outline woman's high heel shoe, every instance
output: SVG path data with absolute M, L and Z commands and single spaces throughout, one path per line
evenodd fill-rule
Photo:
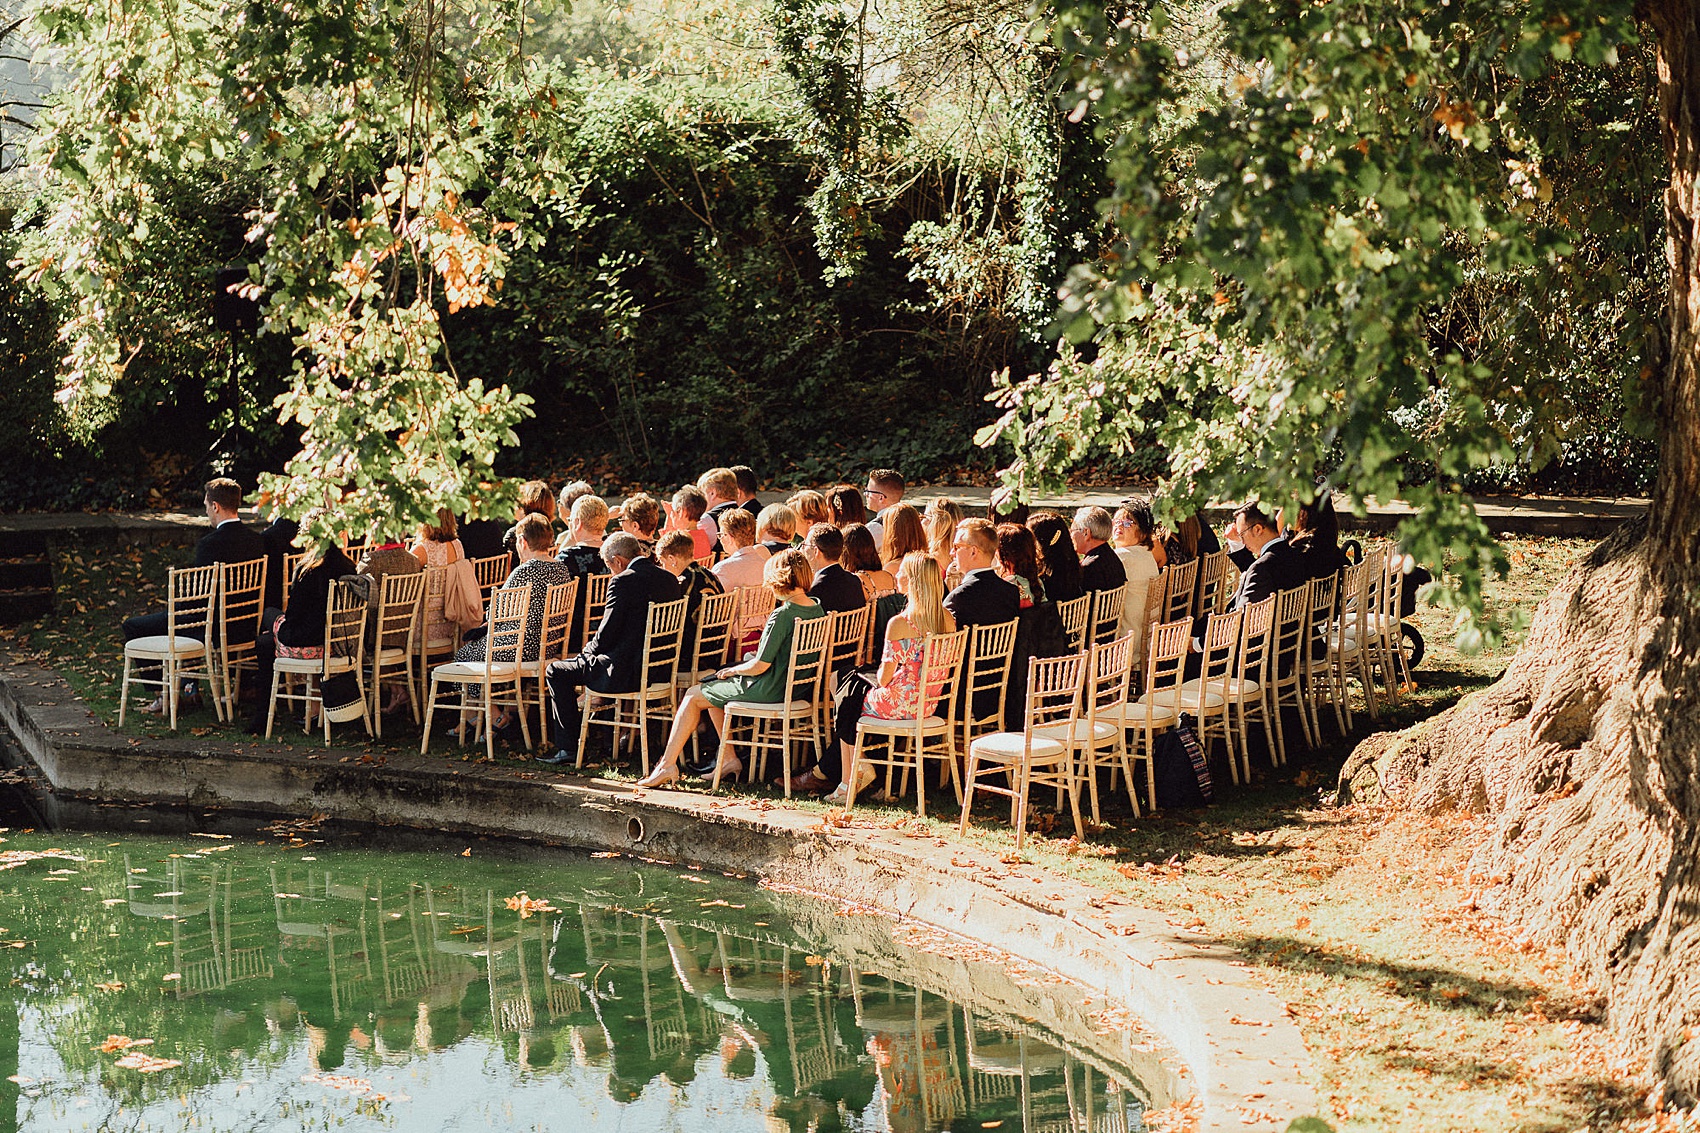
M 649 774 L 635 784 L 636 788 L 653 788 L 671 785 L 678 782 L 680 774 L 676 766 L 662 764 L 653 769 Z

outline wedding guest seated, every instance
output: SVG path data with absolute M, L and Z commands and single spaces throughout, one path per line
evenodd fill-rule
M 1303 576 L 1310 579 L 1326 579 L 1345 569 L 1349 562 L 1339 546 L 1338 518 L 1329 496 L 1325 493 L 1313 502 L 1299 505 L 1295 510 L 1293 523 L 1288 533 L 1287 541 L 1300 561 Z
M 549 732 L 559 750 L 540 761 L 556 765 L 573 762 L 582 718 L 578 692 L 623 693 L 637 691 L 643 678 L 643 651 L 650 605 L 681 598 L 679 581 L 643 552 L 635 536 L 621 532 L 608 537 L 602 548 L 602 557 L 612 577 L 600 627 L 578 654 L 566 660 L 549 662 L 546 673 Z
M 723 514 L 720 525 L 722 546 L 726 556 L 713 567 L 713 572 L 727 590 L 750 586 L 762 585 L 763 568 L 772 555 L 767 549 L 755 544 L 756 526 L 755 518 L 741 508 L 734 508 Z
M 1026 526 L 1012 522 L 998 524 L 995 530 L 997 544 L 995 568 L 999 576 L 1017 587 L 1019 598 L 1018 607 L 1023 610 L 1047 599 L 1042 581 L 1043 565 L 1036 538 Z
M 717 526 L 710 520 L 706 522 L 707 500 L 703 492 L 694 485 L 683 485 L 675 493 L 670 501 L 669 529 L 686 533 L 693 541 L 693 558 L 703 558 L 712 554 L 717 537 Z
M 1109 541 L 1113 533 L 1112 517 L 1104 507 L 1087 506 L 1077 509 L 1071 529 L 1072 545 L 1080 557 L 1081 585 L 1085 592 L 1115 590 L 1126 582 L 1125 570 Z
M 703 519 L 711 526 L 716 542 L 714 550 L 724 552 L 729 550 L 722 541 L 719 525 L 725 513 L 737 507 L 737 478 L 730 468 L 716 467 L 703 473 L 696 485 L 704 494 L 708 506 Z
M 995 568 L 998 545 L 997 531 L 988 520 L 975 518 L 962 520 L 958 525 L 952 543 L 952 555 L 963 580 L 944 597 L 944 604 L 959 626 L 993 625 L 1014 620 L 1018 615 L 1021 594 L 1016 585 L 999 576 Z
M 1134 499 L 1125 504 L 1115 513 L 1113 527 L 1115 553 L 1121 561 L 1127 577 L 1128 587 L 1117 637 L 1134 633 L 1133 649 L 1135 657 L 1143 657 L 1143 641 L 1150 584 L 1160 572 L 1151 549 L 1156 529 L 1149 503 L 1141 499 Z
M 873 517 L 866 522 L 877 546 L 883 546 L 886 512 L 901 502 L 906 488 L 902 475 L 894 469 L 883 468 L 870 471 L 864 493 L 867 506 L 873 510 Z
M 1162 530 L 1152 549 L 1161 569 L 1171 565 L 1184 565 L 1204 555 L 1216 553 L 1222 549 L 1214 531 L 1196 515 L 1191 515 L 1174 526 L 1173 530 Z
M 911 553 L 928 553 L 930 549 L 926 532 L 919 511 L 909 504 L 899 503 L 884 511 L 883 537 L 880 550 L 881 559 L 885 570 L 894 573 L 904 557 Z
M 834 695 L 834 745 L 829 743 L 818 766 L 791 779 L 793 791 L 816 792 L 837 785 L 826 801 L 840 804 L 847 799 L 849 788 L 843 777 L 854 751 L 858 720 L 867 717 L 884 720 L 910 720 L 933 713 L 942 692 L 942 682 L 922 692 L 919 681 L 927 636 L 954 632 L 958 625 L 944 604 L 943 578 L 934 559 L 922 551 L 905 556 L 897 572 L 898 590 L 908 602 L 888 623 L 879 669 L 848 670 L 840 680 Z M 863 767 L 858 777 L 858 792 L 870 784 L 875 776 L 872 767 Z
M 645 493 L 636 493 L 624 501 L 620 515 L 621 530 L 637 538 L 645 555 L 653 555 L 663 518 L 663 512 L 659 501 Z
M 851 524 L 843 529 L 844 551 L 841 561 L 845 569 L 857 576 L 866 598 L 872 600 L 876 595 L 895 591 L 896 577 L 884 568 L 869 528 L 861 524 Z
M 636 785 L 640 787 L 657 787 L 678 781 L 678 765 L 686 744 L 696 731 L 702 715 L 706 712 L 722 735 L 725 728 L 724 707 L 733 700 L 761 703 L 783 703 L 789 690 L 791 644 L 797 621 L 827 616 L 825 610 L 808 593 L 810 570 L 802 553 L 789 549 L 765 562 L 762 580 L 780 600 L 775 610 L 769 615 L 754 654 L 744 662 L 718 670 L 713 678 L 689 689 L 678 709 L 663 753 L 653 770 Z M 735 775 L 743 769 L 735 755 L 719 766 L 722 776 Z
M 556 515 L 554 495 L 548 484 L 539 480 L 525 482 L 521 487 L 516 507 L 515 524 L 507 529 L 502 538 L 502 547 L 510 555 L 510 570 L 518 565 L 521 558 L 518 548 L 518 522 L 530 515 L 542 515 L 552 526 Z
M 1079 556 L 1074 547 L 1069 524 L 1056 512 L 1040 511 L 1032 514 L 1026 524 L 1037 540 L 1045 570 L 1044 575 L 1047 600 L 1056 603 L 1068 602 L 1079 597 L 1084 593 Z
M 595 494 L 592 485 L 583 480 L 577 480 L 564 485 L 557 496 L 556 521 L 563 521 L 571 516 L 574 505 L 581 498 Z
M 565 543 L 557 553 L 557 560 L 567 565 L 575 576 L 582 577 L 595 573 L 607 573 L 601 554 L 601 549 L 609 516 L 609 508 L 599 496 L 587 495 L 576 500 L 570 516 Z
M 526 642 L 521 661 L 536 661 L 541 651 L 542 635 L 547 609 L 547 588 L 570 581 L 576 576 L 569 567 L 552 556 L 554 533 L 552 523 L 541 514 L 529 514 L 516 524 L 521 562 L 500 585 L 503 590 L 530 587 L 525 626 Z M 516 642 L 510 635 L 505 634 L 492 644 L 485 635 L 463 644 L 454 656 L 457 661 L 513 661 Z
M 754 517 L 758 517 L 763 505 L 757 497 L 759 485 L 753 469 L 747 466 L 733 466 L 730 470 L 735 478 L 737 486 L 737 498 L 738 506 L 747 511 Z
M 831 518 L 825 495 L 817 491 L 806 489 L 797 492 L 785 502 L 791 508 L 796 517 L 798 531 L 806 533 L 815 523 L 831 523 Z
M 832 488 L 825 494 L 829 513 L 829 522 L 842 530 L 852 524 L 866 524 L 868 516 L 862 493 L 850 485 L 840 485 Z
M 706 595 L 723 593 L 724 589 L 716 575 L 695 561 L 694 544 L 686 531 L 675 530 L 663 535 L 657 545 L 656 558 L 663 568 L 677 579 L 687 600 L 687 610 L 683 636 L 682 665 L 687 670 L 696 654 L 698 616 L 702 600 Z
M 423 567 L 445 567 L 466 556 L 464 546 L 458 538 L 458 526 L 454 515 L 446 509 L 438 508 L 436 524 L 420 524 L 410 553 Z M 429 593 L 429 584 L 422 615 L 422 632 L 427 643 L 452 642 L 459 628 L 445 614 L 445 592 Z
M 284 574 L 284 561 L 286 555 L 298 552 L 300 548 L 296 544 L 299 528 L 297 521 L 286 516 L 280 511 L 273 518 L 271 523 L 261 534 L 267 562 L 266 585 L 263 608 L 281 610 L 285 583 Z
M 242 489 L 235 480 L 219 478 L 206 482 L 203 491 L 203 504 L 206 516 L 213 522 L 213 529 L 198 541 L 190 566 L 204 567 L 219 563 L 239 563 L 268 557 L 266 540 L 260 533 L 242 523 L 239 514 L 242 501 Z M 139 638 L 167 635 L 169 628 L 169 612 L 162 611 L 128 617 L 122 624 L 123 639 L 127 642 Z M 201 705 L 198 691 L 193 691 L 193 682 L 185 682 L 185 695 L 189 699 L 179 698 L 179 708 L 197 708 Z M 163 693 L 146 711 L 155 714 L 164 714 L 168 707 Z M 146 674 L 158 680 L 158 666 L 145 666 Z
M 1255 557 L 1243 572 L 1230 607 L 1231 611 L 1244 609 L 1283 590 L 1294 588 L 1308 581 L 1305 562 L 1283 536 L 1277 534 L 1274 523 L 1257 504 L 1246 504 L 1235 510 L 1228 534 L 1230 538 L 1243 544 Z
M 840 565 L 844 546 L 843 534 L 830 524 L 822 522 L 812 526 L 800 548 L 814 573 L 809 592 L 828 613 L 853 611 L 867 604 L 860 580 Z
M 354 565 L 340 546 L 315 546 L 298 565 L 296 574 L 288 589 L 288 609 L 277 616 L 256 641 L 255 657 L 257 668 L 256 688 L 259 694 L 247 730 L 254 735 L 264 733 L 270 706 L 269 696 L 277 657 L 316 659 L 323 656 L 326 614 L 332 585 L 338 578 L 355 573 Z M 304 528 L 311 525 L 314 516 L 310 513 L 302 522 Z
M 391 574 L 413 574 L 424 570 L 420 561 L 406 549 L 400 540 L 392 539 L 380 528 L 374 528 L 369 535 L 368 547 L 356 567 L 356 572 L 372 579 L 369 603 L 370 610 L 367 633 L 369 648 L 405 648 L 408 634 L 405 629 L 389 631 L 382 642 L 375 641 L 381 599 L 382 579 Z M 409 702 L 406 680 L 390 683 L 390 696 L 380 710 L 386 713 L 395 711 Z
M 922 516 L 924 529 L 927 534 L 930 552 L 942 571 L 947 590 L 955 588 L 961 580 L 953 549 L 958 527 L 965 517 L 963 510 L 956 502 L 940 497 L 929 502 Z
M 763 508 L 757 518 L 758 541 L 772 555 L 791 549 L 797 530 L 797 517 L 790 507 L 784 504 L 772 504 Z

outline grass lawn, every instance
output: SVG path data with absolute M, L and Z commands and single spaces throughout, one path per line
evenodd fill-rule
M 1612 1052 L 1594 994 L 1574 981 L 1564 957 L 1541 949 L 1474 909 L 1468 857 L 1483 820 L 1464 814 L 1429 816 L 1324 804 L 1341 763 L 1372 725 L 1360 712 L 1356 733 L 1315 752 L 1294 751 L 1290 765 L 1277 770 L 1255 761 L 1253 784 L 1236 789 L 1219 773 L 1216 806 L 1197 812 L 1166 811 L 1138 819 L 1106 794 L 1105 825 L 1080 844 L 1046 812 L 1037 817 L 1049 834 L 1029 839 L 1021 857 L 1120 894 L 1238 947 L 1295 1019 L 1309 1046 L 1324 1117 L 1339 1128 L 1361 1130 L 1545 1130 L 1678 1128 L 1676 1117 L 1646 1112 L 1647 1082 L 1639 1065 Z M 8 647 L 59 669 L 105 720 L 115 720 L 122 617 L 161 605 L 165 567 L 185 557 L 179 548 L 152 548 L 114 556 L 61 552 L 56 567 L 62 599 L 60 614 L 3 632 Z M 1468 658 L 1451 648 L 1446 615 L 1424 610 L 1413 619 L 1429 642 L 1417 685 L 1376 727 L 1401 727 L 1443 709 L 1492 680 L 1506 665 L 1516 644 Z M 1497 612 L 1531 611 L 1589 541 L 1519 538 L 1506 540 L 1513 574 L 1488 589 Z M 381 742 L 358 740 L 358 729 L 337 728 L 341 745 L 372 754 L 417 749 L 418 731 L 407 721 Z M 991 805 L 978 809 L 970 838 L 1014 855 L 1013 836 Z M 910 806 L 858 806 L 852 823 L 918 823 Z M 941 793 L 924 828 L 953 838 L 957 807 Z M 162 722 L 134 714 L 125 732 L 140 737 L 168 734 Z M 183 724 L 196 735 L 228 733 L 206 709 Z M 482 748 L 461 750 L 450 739 L 432 744 L 446 761 L 482 757 Z M 287 742 L 315 744 L 296 728 L 282 733 Z M 795 799 L 789 806 L 828 813 L 817 801 Z M 499 761 L 522 765 L 528 757 L 499 749 Z M 630 778 L 632 768 L 595 770 L 595 774 Z

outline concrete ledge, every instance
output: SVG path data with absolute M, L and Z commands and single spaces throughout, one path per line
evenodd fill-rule
M 56 795 L 93 804 L 149 804 L 296 817 L 323 815 L 348 822 L 535 840 L 586 849 L 608 849 L 746 873 L 772 884 L 872 907 L 897 918 L 968 937 L 1065 977 L 1134 1012 L 1180 1055 L 1202 1103 L 1202 1130 L 1284 1129 L 1291 1119 L 1316 1112 L 1316 1098 L 1305 1078 L 1310 1061 L 1297 1028 L 1230 949 L 1102 892 L 1032 866 L 1007 864 L 972 843 L 934 838 L 872 814 L 843 827 L 763 799 L 726 798 L 681 791 L 647 791 L 559 774 L 412 756 L 368 763 L 335 749 L 321 753 L 258 743 L 144 741 L 119 735 L 94 716 L 56 673 L 35 666 L 7 663 L 0 672 L 0 721 Z

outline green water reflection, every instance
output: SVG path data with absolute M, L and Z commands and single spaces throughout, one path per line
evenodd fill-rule
M 0 1130 L 762 1130 L 996 1130 L 1046 1133 L 1142 1130 L 1142 1115 L 1182 1094 L 1172 1057 L 1136 1029 L 1104 1030 L 1087 993 L 953 947 L 907 948 L 889 920 L 679 867 L 533 853 L 524 858 L 244 844 L 239 840 L 8 834 L 0 860 L 0 960 L 9 968 L 0 1015 Z M 518 893 L 548 907 L 521 916 Z

